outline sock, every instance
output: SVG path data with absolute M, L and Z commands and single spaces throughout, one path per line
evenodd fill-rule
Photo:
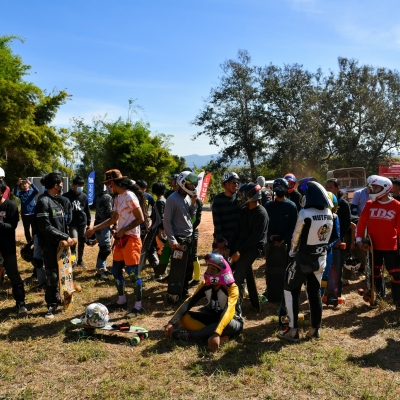
M 124 295 L 120 296 L 118 298 L 117 304 L 121 304 L 119 305 L 126 303 L 126 296 Z
M 136 301 L 135 304 L 134 308 L 137 310 L 141 310 L 142 306 L 141 301 Z

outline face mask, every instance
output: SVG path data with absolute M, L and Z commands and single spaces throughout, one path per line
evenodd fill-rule
M 83 191 L 83 187 L 77 187 L 76 190 L 78 193 L 82 193 Z
M 46 190 L 45 186 L 42 186 L 42 192 L 45 192 Z
M 276 192 L 276 197 L 281 198 L 283 198 L 285 196 L 285 192 L 283 191 L 276 191 L 275 194 Z
M 55 190 L 57 190 L 59 195 L 61 195 L 63 192 L 63 187 L 61 186 L 59 186 L 58 189 Z

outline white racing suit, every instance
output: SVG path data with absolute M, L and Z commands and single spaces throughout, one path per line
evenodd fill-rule
M 314 208 L 304 208 L 299 213 L 295 229 L 293 233 L 291 247 L 289 254 L 290 260 L 285 276 L 284 289 L 284 295 L 289 323 L 289 327 L 293 328 L 297 328 L 299 308 L 299 302 L 301 287 L 303 283 L 305 284 L 309 303 L 311 318 L 311 327 L 316 328 L 320 328 L 322 317 L 322 304 L 320 292 L 320 287 L 322 275 L 326 264 L 326 257 L 328 244 L 333 228 L 333 219 L 332 212 L 327 208 L 321 210 Z

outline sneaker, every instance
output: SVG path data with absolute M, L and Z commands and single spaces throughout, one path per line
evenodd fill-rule
M 314 328 L 310 327 L 308 332 L 306 334 L 306 338 L 311 340 L 312 339 L 320 339 L 319 328 Z
M 45 314 L 45 318 L 49 319 L 53 319 L 54 317 L 54 313 L 55 315 L 56 309 L 57 307 L 53 305 L 54 306 L 49 306 L 48 309 L 47 313 Z
M 172 332 L 172 338 L 176 340 L 188 341 L 192 340 L 192 337 L 189 331 L 182 329 L 177 329 Z
M 139 310 L 135 308 L 133 308 L 126 316 L 126 317 L 133 318 L 137 317 L 139 315 L 144 313 L 144 309 L 142 308 Z
M 278 338 L 286 340 L 293 342 L 298 342 L 299 340 L 298 328 L 294 328 L 286 327 L 285 329 L 281 330 L 279 330 L 277 336 L 279 337 Z
M 28 311 L 25 305 L 25 303 L 21 302 L 22 303 L 17 304 L 17 313 L 18 317 L 25 317 L 28 313 Z
M 127 302 L 120 304 L 116 302 L 114 303 L 110 303 L 112 304 L 107 305 L 107 309 L 110 311 L 116 311 L 123 310 L 127 310 Z
M 109 274 L 108 276 L 107 272 L 103 271 L 100 271 L 95 274 L 95 279 L 104 281 L 108 281 L 109 279 Z
M 77 267 L 78 266 L 82 268 L 86 269 L 87 267 L 83 260 L 79 260 L 77 263 Z

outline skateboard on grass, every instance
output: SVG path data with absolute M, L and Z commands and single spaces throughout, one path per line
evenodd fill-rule
M 144 328 L 136 326 L 130 325 L 129 323 L 115 324 L 111 324 L 107 323 L 104 327 L 94 327 L 85 323 L 85 318 L 75 318 L 71 320 L 72 325 L 82 328 L 76 332 L 79 338 L 86 338 L 92 336 L 96 333 L 96 330 L 103 331 L 98 333 L 111 332 L 116 332 L 133 335 L 133 336 L 127 340 L 130 344 L 135 346 L 139 344 L 143 340 L 148 338 L 148 331 Z
M 184 282 L 186 271 L 188 259 L 189 250 L 185 244 L 180 244 L 176 249 L 172 250 L 171 264 L 168 279 L 167 302 L 174 304 L 178 302 L 182 299 L 182 295 Z
M 327 305 L 331 305 L 335 307 L 341 304 L 345 304 L 345 300 L 342 296 L 342 279 L 343 257 L 343 252 L 346 248 L 346 243 L 341 243 L 339 248 L 332 248 L 331 252 L 330 257 L 327 257 L 327 262 L 326 267 L 324 271 L 321 283 L 321 290 L 322 302 Z
M 285 273 L 288 263 L 287 245 L 283 244 L 280 246 L 276 246 L 272 243 L 268 243 L 266 251 L 266 271 L 267 293 L 267 300 L 270 302 L 280 303 L 282 297 Z
M 59 287 L 60 299 L 63 304 L 63 309 L 68 310 L 72 309 L 73 301 L 73 293 L 82 291 L 80 285 L 74 285 L 73 278 L 73 271 L 72 267 L 70 247 L 66 241 L 60 241 L 59 243 L 57 255 L 58 270 L 59 280 Z M 75 245 L 77 243 L 77 239 L 73 239 Z

